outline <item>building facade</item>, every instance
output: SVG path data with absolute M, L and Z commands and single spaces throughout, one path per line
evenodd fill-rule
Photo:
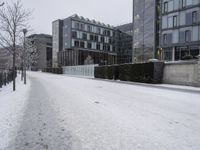
M 36 52 L 37 50 L 38 57 L 36 62 L 31 65 L 32 69 L 41 69 L 45 68 L 52 67 L 52 58 L 53 60 L 52 55 L 53 55 L 52 52 L 52 37 L 51 35 L 43 34 L 34 34 L 29 36 L 28 35 L 27 39 L 30 40 L 31 44 L 36 47 Z
M 158 0 L 133 0 L 133 31 L 134 29 L 133 36 L 133 61 L 136 62 L 144 62 L 150 60 L 148 59 L 156 58 L 156 54 L 159 44 L 159 21 L 160 21 L 159 17 L 160 1 Z
M 117 57 L 116 36 L 116 30 L 112 27 L 99 22 L 75 15 L 67 18 L 63 20 L 58 20 L 53 22 L 53 58 L 57 55 L 57 59 L 53 59 L 53 66 L 66 66 L 85 65 L 92 64 L 109 65 L 117 63 Z
M 117 39 L 116 38 L 117 42 L 117 60 L 118 64 L 132 63 L 133 48 L 132 45 L 133 47 L 133 25 L 132 23 L 128 23 L 128 24 L 121 25 L 116 27 Z
M 200 4 L 200 0 L 162 0 L 161 3 L 162 3 L 161 18 L 161 38 L 160 45 L 162 49 L 162 56 L 164 60 L 180 60 L 185 58 L 183 57 L 191 56 L 194 58 L 198 55 L 200 54 Z

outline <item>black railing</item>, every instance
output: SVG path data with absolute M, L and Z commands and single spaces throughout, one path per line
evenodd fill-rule
M 17 75 L 16 71 L 14 75 L 13 72 L 11 69 L 8 69 L 0 68 L 0 88 L 2 88 L 2 87 L 7 85 L 8 84 L 13 81 L 13 77 L 15 77 L 15 79 Z

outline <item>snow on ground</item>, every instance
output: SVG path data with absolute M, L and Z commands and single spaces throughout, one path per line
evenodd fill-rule
M 12 89 L 12 83 L 2 88 L 0 88 L 0 150 L 4 150 L 9 144 L 10 141 L 15 137 L 17 133 L 17 129 L 19 125 L 20 119 L 23 114 L 23 109 L 25 105 L 26 99 L 27 101 L 28 91 L 30 90 L 30 86 L 29 84 L 25 86 L 20 80 L 19 74 L 16 80 L 16 92 L 13 92 Z
M 48 94 L 50 104 L 58 116 L 59 120 L 63 120 L 62 124 L 57 122 L 59 124 L 67 130 L 74 141 L 70 141 L 73 150 L 123 150 L 200 150 L 200 94 L 189 92 L 183 92 L 172 89 L 161 89 L 143 86 L 123 84 L 119 83 L 96 80 L 63 76 L 44 73 L 37 73 L 29 72 L 28 76 L 40 82 L 43 87 Z

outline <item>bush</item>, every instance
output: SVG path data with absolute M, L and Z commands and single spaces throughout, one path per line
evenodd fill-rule
M 44 68 L 43 67 L 42 72 L 45 72 L 57 74 L 63 74 L 63 69 L 61 68 Z
M 105 66 L 95 67 L 95 78 L 108 79 L 112 80 L 113 79 L 117 80 L 119 75 L 119 67 L 118 65 L 114 65 L 112 66 Z
M 182 59 L 183 60 L 189 60 L 193 59 L 193 56 L 189 55 L 185 55 Z
M 164 63 L 160 62 L 149 62 L 151 63 L 135 64 L 129 64 L 108 66 L 95 67 L 95 78 L 110 79 L 115 79 L 115 80 L 119 79 L 123 81 L 141 82 L 146 83 L 161 83 L 162 81 L 162 77 L 163 73 Z

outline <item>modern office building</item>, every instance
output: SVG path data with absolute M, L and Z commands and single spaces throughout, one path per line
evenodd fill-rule
M 117 42 L 117 60 L 118 64 L 132 63 L 132 57 L 133 47 L 132 49 L 133 43 L 133 25 L 132 23 L 128 23 L 128 24 L 121 25 L 116 27 L 117 39 L 116 38 Z
M 161 23 L 161 37 L 160 46 L 162 49 L 163 59 L 166 60 L 179 60 L 183 59 L 188 55 L 190 55 L 194 57 L 200 54 L 199 52 L 200 50 L 200 0 L 162 0 Z
M 41 69 L 45 68 L 52 67 L 52 37 L 51 35 L 43 34 L 35 34 L 28 36 L 27 39 L 30 40 L 31 44 L 36 47 L 36 50 L 38 54 L 38 58 L 36 62 L 31 65 L 32 69 Z
M 160 1 L 158 0 L 133 0 L 133 31 L 134 29 L 133 36 L 133 62 L 144 62 L 150 60 L 148 59 L 156 58 L 157 49 L 159 48 L 159 21 L 160 21 L 159 17 L 160 13 L 159 14 L 160 5 Z
M 91 20 L 77 15 L 73 15 L 63 20 L 57 20 L 53 22 L 53 27 L 52 32 L 53 30 L 53 66 L 72 66 L 79 65 L 96 64 L 109 65 L 117 63 L 117 57 L 116 38 L 116 30 L 112 26 L 101 23 L 94 20 Z

